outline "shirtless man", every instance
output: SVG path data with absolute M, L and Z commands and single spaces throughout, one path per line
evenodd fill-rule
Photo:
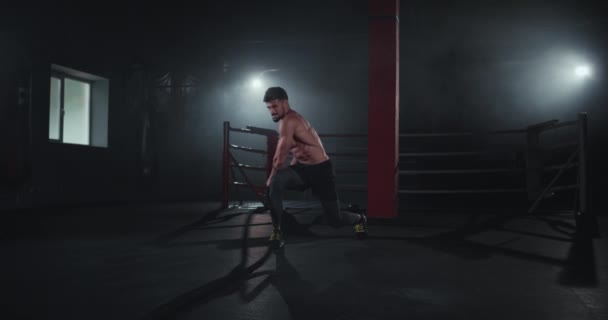
M 279 122 L 279 138 L 276 151 L 273 160 L 273 167 L 266 183 L 273 226 L 273 231 L 270 238 L 270 243 L 275 249 L 283 246 L 284 242 L 280 227 L 283 210 L 283 191 L 288 189 L 303 191 L 311 187 L 313 193 L 320 199 L 325 215 L 330 225 L 337 228 L 343 225 L 354 225 L 355 233 L 360 239 L 367 235 L 367 219 L 363 213 L 341 212 L 335 186 L 335 176 L 332 164 L 317 133 L 308 121 L 290 107 L 286 91 L 280 87 L 271 87 L 266 92 L 263 100 L 272 117 L 274 122 Z M 293 157 L 289 166 L 284 165 L 290 151 Z

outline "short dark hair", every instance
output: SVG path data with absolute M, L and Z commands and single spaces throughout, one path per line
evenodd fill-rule
M 266 90 L 263 100 L 263 102 L 268 102 L 275 99 L 288 100 L 288 96 L 286 92 L 283 88 L 279 87 L 271 87 Z

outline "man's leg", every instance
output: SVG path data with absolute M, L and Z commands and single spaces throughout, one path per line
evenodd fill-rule
M 332 227 L 337 228 L 342 226 L 347 225 L 353 226 L 356 237 L 361 239 L 367 237 L 368 234 L 367 229 L 367 217 L 362 213 L 358 213 L 347 211 L 340 211 L 340 206 L 338 200 L 321 200 L 325 215 L 329 223 Z
M 347 211 L 341 211 L 335 185 L 335 176 L 331 162 L 326 162 L 318 173 L 317 181 L 314 183 L 317 194 L 321 201 L 324 211 L 324 213 L 330 226 L 337 228 L 346 225 L 354 226 L 355 232 L 358 236 L 363 236 L 367 235 L 367 219 L 364 214 Z
M 362 219 L 362 214 L 346 211 L 341 211 L 339 201 L 337 198 L 336 200 L 321 200 L 322 208 L 323 206 L 324 213 L 328 220 L 328 223 L 333 227 L 337 228 L 346 225 L 353 225 L 358 222 Z
M 271 182 L 268 192 L 268 201 L 270 208 L 270 212 L 272 220 L 272 223 L 275 229 L 280 229 L 283 210 L 283 196 L 284 190 L 300 190 L 305 188 L 305 184 L 294 169 L 289 167 L 285 169 L 277 171 Z

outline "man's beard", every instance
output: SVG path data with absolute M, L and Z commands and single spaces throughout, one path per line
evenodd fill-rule
M 280 121 L 282 117 L 278 115 L 276 117 L 272 117 L 272 120 L 276 123 Z

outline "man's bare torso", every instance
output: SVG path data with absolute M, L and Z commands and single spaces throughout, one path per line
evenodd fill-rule
M 305 118 L 296 112 L 292 111 L 284 117 L 283 121 L 294 121 L 296 124 L 293 139 L 294 143 L 289 149 L 298 163 L 307 164 L 316 164 L 321 163 L 329 159 L 326 153 L 322 143 L 316 131 Z

